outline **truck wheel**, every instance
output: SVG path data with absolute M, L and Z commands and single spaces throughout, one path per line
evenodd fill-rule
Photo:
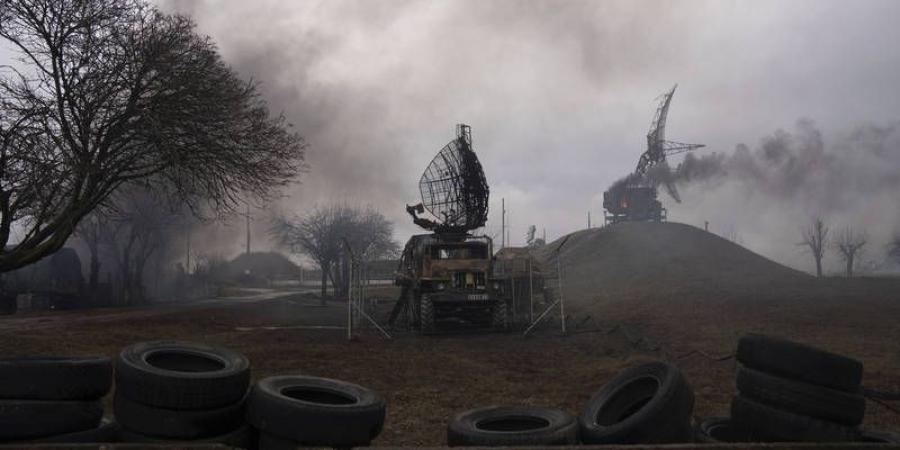
M 507 306 L 506 302 L 501 300 L 494 305 L 492 309 L 492 327 L 495 329 L 506 329 L 508 326 L 507 310 Z
M 850 393 L 799 381 L 784 378 L 744 367 L 738 367 L 736 386 L 742 396 L 786 411 L 852 426 L 859 425 L 863 420 L 866 403 L 862 395 Z
M 242 355 L 224 348 L 199 344 L 179 342 L 156 341 L 135 344 L 122 350 L 117 361 L 115 373 L 117 394 L 139 403 L 160 408 L 189 410 L 221 408 L 238 402 L 245 396 L 249 385 L 250 373 L 249 361 Z
M 361 386 L 333 379 L 305 376 L 276 376 L 261 380 L 253 387 L 247 401 L 247 420 L 262 433 L 310 446 L 350 447 L 366 445 L 382 431 L 385 415 L 385 400 L 379 393 Z
M 41 357 L 37 358 L 16 358 L 0 359 L 0 398 L 9 398 L 23 400 L 93 400 L 101 398 L 111 389 L 113 371 L 111 359 L 104 357 Z
M 426 296 L 422 296 L 420 302 L 420 306 L 419 310 L 420 314 L 420 329 L 423 334 L 433 332 L 435 327 L 434 308 L 432 300 Z
M 860 361 L 805 345 L 785 340 L 757 334 L 749 334 L 739 339 L 736 355 L 737 360 L 748 367 L 793 379 L 848 392 L 858 392 L 864 366 Z
M 691 418 L 694 402 L 694 394 L 681 372 L 673 366 L 662 362 L 652 362 L 628 369 L 614 378 L 592 396 L 580 417 L 582 441 L 587 444 L 628 444 L 689 442 L 692 437 Z
M 740 426 L 747 429 L 756 436 L 764 437 L 768 441 L 780 442 L 784 441 L 821 442 L 853 442 L 859 440 L 859 432 L 854 428 L 778 409 L 737 395 L 732 401 L 731 412 L 732 420 Z

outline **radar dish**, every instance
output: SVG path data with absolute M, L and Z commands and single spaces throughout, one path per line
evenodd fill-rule
M 489 191 L 482 166 L 472 148 L 470 126 L 459 124 L 457 128 L 457 138 L 441 149 L 425 170 L 419 182 L 423 208 L 438 220 L 435 222 L 419 219 L 418 223 L 424 227 L 441 232 L 467 232 L 483 226 L 487 221 Z

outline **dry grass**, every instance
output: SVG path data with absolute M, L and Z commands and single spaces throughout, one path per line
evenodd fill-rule
M 373 331 L 365 332 L 357 342 L 348 342 L 343 330 L 271 329 L 252 328 L 267 325 L 294 325 L 320 322 L 340 323 L 344 307 L 315 308 L 316 298 L 209 307 L 29 314 L 0 319 L 0 352 L 5 355 L 66 354 L 97 354 L 113 356 L 126 344 L 149 339 L 182 339 L 225 345 L 249 356 L 256 378 L 277 374 L 298 373 L 337 378 L 365 385 L 384 393 L 388 406 L 387 424 L 376 445 L 439 445 L 445 441 L 446 424 L 457 411 L 492 404 L 550 405 L 577 413 L 592 393 L 625 367 L 650 359 L 667 359 L 683 370 L 695 390 L 697 416 L 726 415 L 734 386 L 735 360 L 713 361 L 694 351 L 714 356 L 731 354 L 742 333 L 761 332 L 786 337 L 856 357 L 865 363 L 865 385 L 900 389 L 900 279 L 817 280 L 773 269 L 777 276 L 764 278 L 765 262 L 729 253 L 730 246 L 717 242 L 722 258 L 754 265 L 754 276 L 748 280 L 736 269 L 716 280 L 714 270 L 703 268 L 704 278 L 611 276 L 591 278 L 606 283 L 600 288 L 585 282 L 571 299 L 572 322 L 582 325 L 566 338 L 548 329 L 527 340 L 518 333 L 421 337 L 407 335 L 385 342 Z M 867 428 L 900 431 L 900 416 L 870 402 L 865 422 Z M 601 261 L 611 271 L 616 263 Z M 624 285 L 609 286 L 620 277 Z
M 623 299 L 596 311 L 603 320 L 592 320 L 581 328 L 582 333 L 563 337 L 547 330 L 527 340 L 518 334 L 428 337 L 402 336 L 386 342 L 370 331 L 357 342 L 347 342 L 343 331 L 294 329 L 235 331 L 236 327 L 299 323 L 310 309 L 284 300 L 222 307 L 125 313 L 119 320 L 78 320 L 79 313 L 66 313 L 68 321 L 51 327 L 5 332 L 0 337 L 0 350 L 5 354 L 99 354 L 113 356 L 128 343 L 152 339 L 184 339 L 224 345 L 248 355 L 256 378 L 275 374 L 298 373 L 337 378 L 363 384 L 384 393 L 389 406 L 386 427 L 376 445 L 434 445 L 444 443 L 446 424 L 456 411 L 495 403 L 556 406 L 577 414 L 591 393 L 622 369 L 648 359 L 668 359 L 683 369 L 696 391 L 696 413 L 701 416 L 725 414 L 732 391 L 735 361 L 713 362 L 698 354 L 675 360 L 691 349 L 714 355 L 731 353 L 738 336 L 747 331 L 762 331 L 787 336 L 859 357 L 866 363 L 866 382 L 875 385 L 896 385 L 900 377 L 900 355 L 897 344 L 900 332 L 893 322 L 898 315 L 897 305 L 844 303 L 823 299 L 820 305 L 758 304 L 754 315 L 730 314 L 708 304 L 700 305 L 673 299 L 642 300 L 641 306 Z M 878 429 L 900 429 L 900 420 L 879 406 L 871 405 L 865 424 Z

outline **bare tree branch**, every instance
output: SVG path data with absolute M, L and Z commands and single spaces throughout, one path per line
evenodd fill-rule
M 0 67 L 0 272 L 19 268 L 59 249 L 87 213 L 107 202 L 111 194 L 124 186 L 140 186 L 169 201 L 188 204 L 193 211 L 229 212 L 247 200 L 266 201 L 304 170 L 304 140 L 290 129 L 283 116 L 271 116 L 254 83 L 243 81 L 222 61 L 213 42 L 196 34 L 194 23 L 187 17 L 163 14 L 143 0 L 0 0 L 0 38 L 18 51 L 21 67 Z

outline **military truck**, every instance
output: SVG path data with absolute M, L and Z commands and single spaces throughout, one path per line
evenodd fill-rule
M 488 189 L 483 170 L 472 148 L 470 127 L 461 123 L 457 128 L 457 138 L 442 148 L 426 169 L 419 182 L 423 202 L 406 208 L 414 223 L 432 233 L 415 235 L 406 244 L 395 277 L 395 284 L 402 287 L 401 294 L 391 314 L 389 324 L 395 327 L 401 318 L 410 327 L 425 333 L 470 327 L 503 329 L 507 327 L 508 302 L 498 281 L 493 278 L 494 261 L 492 240 L 485 236 L 477 236 L 470 233 L 485 225 L 488 209 Z M 421 217 L 427 210 L 431 217 Z
M 489 237 L 481 236 L 436 234 L 414 235 L 405 247 L 395 281 L 401 288 L 401 296 L 410 307 L 411 325 L 418 328 L 422 333 L 430 333 L 442 330 L 466 328 L 482 328 L 505 329 L 508 323 L 507 303 L 501 288 L 501 283 L 493 278 L 493 243 Z

